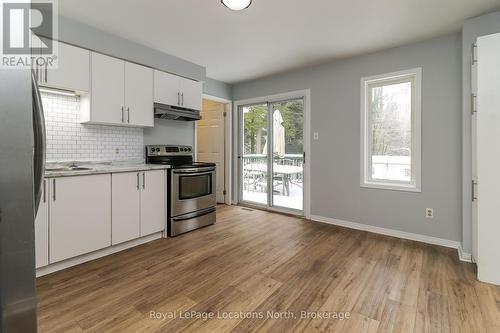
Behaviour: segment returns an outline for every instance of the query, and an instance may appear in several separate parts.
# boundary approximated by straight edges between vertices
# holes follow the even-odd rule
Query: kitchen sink
[[[52,167],[54,168],[49,167],[44,170],[51,172],[64,171],[79,171],[92,170],[92,168],[86,167],[79,167],[75,166],[73,167]]]

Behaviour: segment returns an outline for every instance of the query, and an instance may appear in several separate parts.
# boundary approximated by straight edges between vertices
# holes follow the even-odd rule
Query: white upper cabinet
[[[39,77],[39,82],[41,86],[56,88],[74,91],[81,93],[88,93],[90,90],[90,51],[63,43],[54,41],[54,47],[58,49],[58,65],[56,69],[42,68],[43,73]]]
[[[82,107],[81,123],[142,127],[154,126],[153,101],[153,78],[152,69],[142,66],[130,63],[116,58],[96,53],[92,53],[91,60],[91,88],[90,103],[89,107]]]
[[[154,98],[155,102],[197,110],[201,110],[202,104],[202,83],[167,73],[156,70],[154,72]]]
[[[171,74],[155,70],[154,73],[154,101],[160,103],[170,105],[180,106],[180,84],[179,77]]]
[[[58,50],[57,64],[57,68],[51,68],[46,65],[33,65],[37,75],[39,86],[74,91],[78,93],[88,93],[90,90],[90,51],[76,47],[57,41],[53,41],[53,47]],[[39,49],[43,43],[50,43],[50,40],[43,38],[36,38],[32,36],[32,46]]]
[[[91,74],[91,99],[90,110],[84,108],[83,111],[90,112],[88,117],[82,116],[83,122],[99,124],[112,124],[110,125],[124,124],[125,119],[124,92],[124,82],[125,78],[124,67],[124,61],[111,57],[96,53],[92,53],[91,63],[92,67]]]
[[[202,110],[202,83],[200,82],[182,78],[180,78],[181,103],[181,106],[185,108],[197,110]]]
[[[133,125],[148,127],[154,126],[153,86],[153,69],[127,62],[125,64],[125,102],[127,114],[127,123]]]

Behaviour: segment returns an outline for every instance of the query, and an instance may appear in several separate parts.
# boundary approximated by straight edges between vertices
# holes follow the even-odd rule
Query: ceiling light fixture
[[[221,0],[221,3],[228,8],[232,10],[238,11],[241,10],[248,8],[252,3],[252,0]]]

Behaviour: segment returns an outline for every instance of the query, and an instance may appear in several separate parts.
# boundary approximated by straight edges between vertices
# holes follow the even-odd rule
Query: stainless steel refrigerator
[[[31,70],[12,69],[10,70],[0,69],[0,312],[0,332],[36,332],[36,305],[34,227],[35,217],[41,195],[41,187],[44,172],[45,150],[45,130],[42,104],[35,77]]]

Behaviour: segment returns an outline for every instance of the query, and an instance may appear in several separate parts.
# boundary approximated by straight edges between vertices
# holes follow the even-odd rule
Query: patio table
[[[273,164],[273,170],[274,174],[279,174],[283,176],[283,186],[287,196],[291,195],[290,194],[290,176],[297,174],[303,174],[303,168],[299,166],[288,165],[278,164]],[[261,163],[256,163],[254,164],[248,164],[243,167],[245,171],[259,172],[266,173],[267,171],[267,164]]]

